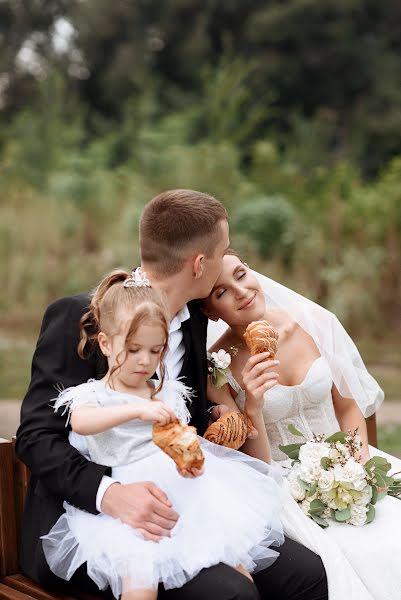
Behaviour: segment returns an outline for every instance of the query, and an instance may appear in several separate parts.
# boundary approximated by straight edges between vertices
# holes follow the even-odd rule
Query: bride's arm
[[[268,463],[271,463],[271,456],[270,445],[263,418],[264,393],[276,383],[276,374],[269,371],[276,363],[267,360],[264,365],[259,364],[266,359],[266,355],[259,355],[249,359],[242,373],[246,396],[245,407],[245,412],[250,419],[255,430],[255,434],[249,436],[241,448],[242,451],[249,455]],[[221,411],[220,415],[228,410],[238,412],[240,412],[231,395],[228,383],[217,389],[212,385],[209,377],[208,384],[208,399],[219,405],[220,411],[223,407],[227,407],[226,410]]]
[[[364,417],[356,402],[352,399],[346,398],[340,395],[335,385],[332,386],[332,393],[333,403],[336,416],[342,431],[346,432],[350,430],[354,431],[358,427],[358,434],[360,437],[363,445],[361,450],[362,462],[366,462],[369,458],[368,439],[366,422]]]

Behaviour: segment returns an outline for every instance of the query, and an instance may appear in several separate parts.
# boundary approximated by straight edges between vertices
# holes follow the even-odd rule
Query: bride
[[[252,418],[259,411],[256,423],[263,422],[275,463],[288,465],[287,456],[280,451],[279,446],[300,442],[287,428],[291,423],[309,440],[313,433],[333,434],[338,431],[358,430],[362,442],[361,459],[365,463],[372,454],[385,457],[392,465],[390,474],[401,470],[401,460],[368,445],[365,418],[377,410],[384,397],[383,392],[366,368],[355,345],[334,315],[306,298],[251,270],[235,252],[228,251],[224,258],[222,271],[210,295],[204,302],[204,309],[209,318],[209,339],[212,352],[221,349],[228,351],[234,346],[238,350],[231,363],[228,384],[217,390],[209,385],[209,398],[217,404],[214,419],[226,409],[252,412]],[[376,519],[370,524],[360,527],[330,521],[330,526],[324,530],[307,518],[289,494],[287,484],[284,480],[283,522],[288,535],[322,556],[328,576],[330,600],[348,595],[359,600],[393,600],[401,595],[401,501],[387,496],[377,504]],[[242,337],[248,323],[265,318],[279,333],[279,347],[274,361],[263,355],[250,358]]]

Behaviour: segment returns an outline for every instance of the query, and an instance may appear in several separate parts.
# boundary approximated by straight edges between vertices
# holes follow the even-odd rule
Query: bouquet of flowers
[[[354,432],[338,432],[327,438],[322,435],[314,435],[313,439],[303,443],[280,446],[281,450],[290,457],[293,461],[288,477],[289,488],[292,495],[299,504],[304,513],[322,527],[328,527],[328,518],[360,527],[374,520],[375,514],[375,505],[377,500],[385,496],[389,488],[394,490],[395,480],[387,474],[392,465],[384,458],[375,455],[363,465],[358,459],[362,445],[356,429]],[[304,437],[294,426],[289,425],[290,432],[294,435]]]

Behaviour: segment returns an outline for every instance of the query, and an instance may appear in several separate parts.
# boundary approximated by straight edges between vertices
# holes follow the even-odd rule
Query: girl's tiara
[[[142,273],[141,269],[137,268],[131,272],[131,277],[126,279],[122,285],[127,288],[130,287],[151,287],[151,285],[147,277],[146,278],[146,273]]]

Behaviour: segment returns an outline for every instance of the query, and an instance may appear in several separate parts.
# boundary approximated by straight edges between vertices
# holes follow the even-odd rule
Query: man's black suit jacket
[[[77,353],[80,317],[87,311],[90,300],[89,293],[61,299],[49,306],[45,314],[33,359],[31,383],[23,402],[21,412],[21,423],[17,433],[17,455],[29,468],[31,473],[23,521],[21,547],[21,566],[24,572],[44,585],[52,578],[43,554],[40,536],[47,534],[62,513],[64,501],[92,513],[97,513],[96,496],[99,484],[104,475],[110,475],[110,468],[87,461],[68,441],[69,427],[65,426],[66,420],[65,415],[54,413],[50,401],[58,395],[57,387],[67,388],[84,382],[91,378],[101,378],[107,370],[103,357],[95,356],[87,360],[80,359]],[[185,347],[184,362],[181,373],[184,383],[192,388],[196,394],[190,407],[192,417],[191,421],[198,429],[198,434],[203,434],[207,424],[206,404],[207,369],[206,346],[207,319],[199,309],[198,302],[188,303],[191,317],[182,324]]]

